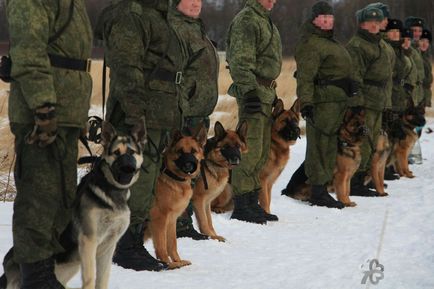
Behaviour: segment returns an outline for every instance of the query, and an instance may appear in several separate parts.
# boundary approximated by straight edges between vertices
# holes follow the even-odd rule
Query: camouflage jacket
[[[186,16],[174,9],[173,13],[170,20],[172,26],[180,35],[188,54],[188,61],[184,70],[183,79],[181,86],[183,105],[184,117],[207,117],[212,113],[217,103],[218,97],[218,85],[219,59],[215,47],[206,35],[202,21],[199,19],[195,19]]]
[[[392,75],[392,70],[391,61],[387,53],[387,45],[380,34],[374,35],[363,29],[359,29],[355,36],[354,35],[347,45],[347,48],[352,58],[353,67],[353,79],[360,83],[360,88],[359,95],[356,102],[367,108],[377,111],[381,111],[387,108],[391,108],[391,100],[390,93],[387,93],[387,84],[390,80]]]
[[[332,85],[321,85],[315,84],[316,81],[323,80],[333,80],[350,79],[351,75],[351,58],[344,46],[334,39],[332,31],[324,31],[314,26],[311,22],[304,24],[301,38],[296,47],[295,59],[297,64],[297,95],[301,102],[301,106],[309,105],[317,103],[330,102],[348,102],[348,95],[342,88]]]
[[[425,78],[425,70],[422,55],[418,48],[411,46],[410,49],[412,50],[411,55],[412,58],[416,66],[417,70],[417,79],[413,93],[413,98],[415,105],[417,105],[424,101],[424,97],[423,82]]]
[[[100,16],[99,34],[103,37],[106,61],[110,71],[110,92],[107,103],[107,117],[109,118],[114,111],[120,109],[125,113],[125,123],[132,125],[145,114],[147,128],[164,129],[180,128],[182,120],[182,110],[180,102],[180,92],[179,83],[186,61],[186,50],[179,39],[179,35],[170,26],[167,20],[168,8],[167,1],[158,1],[157,7],[147,7],[144,1],[136,0],[125,0],[108,7]]]
[[[393,47],[396,58],[395,65],[393,71],[393,78],[392,101],[392,109],[395,111],[403,111],[406,109],[409,98],[411,98],[411,93],[409,89],[409,85],[414,86],[411,82],[412,64],[411,59],[405,55],[405,53],[402,47],[402,41],[389,41],[389,44]]]
[[[431,87],[433,82],[432,65],[430,52],[428,51],[422,53],[422,55],[424,63],[425,73],[425,77],[423,82],[424,96],[425,102],[427,106],[431,107],[431,103],[432,95]]]
[[[44,1],[22,0],[18,1],[10,0],[7,4],[6,9],[10,39],[10,55],[13,63],[11,75],[16,80],[12,82],[9,100],[9,118],[11,123],[34,123],[34,109],[48,103],[55,105],[58,123],[60,126],[83,127],[87,121],[92,85],[92,81],[88,72],[52,67],[48,55],[51,54],[70,58],[86,60],[91,57],[92,39],[92,32],[85,5],[84,0],[74,0],[74,8],[71,20],[63,33],[53,42],[49,44],[49,38],[62,28],[69,17],[71,0],[48,0]]]
[[[282,63],[282,47],[280,35],[278,29],[271,21],[270,12],[264,9],[260,3],[256,0],[247,0],[246,5],[236,16],[233,20],[228,31],[226,56],[230,71],[233,83],[229,89],[229,94],[238,97],[242,97],[249,91],[255,90],[263,103],[271,104],[276,96],[274,89],[258,84],[256,77],[268,80],[274,80],[280,75]]]
[[[386,98],[391,100],[391,102],[388,106],[388,108],[391,108],[392,104],[392,100],[393,82],[393,72],[395,67],[396,59],[396,55],[394,49],[388,41],[387,35],[386,32],[380,32],[380,33],[385,44],[385,51],[389,60],[390,67],[392,70],[392,74],[391,74],[389,79],[386,84]]]

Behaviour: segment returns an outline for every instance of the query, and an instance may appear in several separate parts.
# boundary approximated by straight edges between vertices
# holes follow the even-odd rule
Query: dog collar
[[[169,177],[177,181],[182,182],[186,181],[186,179],[184,178],[182,178],[177,175],[165,167],[162,169],[162,173],[166,174]]]

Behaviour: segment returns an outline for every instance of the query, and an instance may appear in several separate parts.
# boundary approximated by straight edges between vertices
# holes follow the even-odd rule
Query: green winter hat
[[[425,21],[424,19],[419,17],[410,16],[405,19],[405,26],[406,28],[410,28],[416,26],[422,27],[422,29],[425,25]]]
[[[377,21],[381,21],[385,18],[384,17],[382,10],[379,9],[374,7],[366,7],[356,12],[356,16],[358,23],[361,23],[373,20]]]
[[[334,15],[334,11],[333,8],[328,2],[324,1],[320,1],[318,2],[312,6],[311,11],[311,20],[313,20],[319,15]]]
[[[384,4],[380,2],[376,2],[378,3],[372,3],[366,6],[366,8],[367,8],[371,7],[380,9],[383,13],[383,16],[386,18],[390,18],[390,13],[388,5]]]
[[[421,36],[421,39],[428,39],[431,44],[432,41],[432,34],[430,30],[426,29],[424,29]]]

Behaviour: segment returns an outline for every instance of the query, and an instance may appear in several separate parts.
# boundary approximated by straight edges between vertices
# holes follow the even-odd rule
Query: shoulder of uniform
[[[132,1],[128,1],[128,7],[127,5],[128,12],[142,16],[144,12],[143,7],[138,1],[134,0]]]

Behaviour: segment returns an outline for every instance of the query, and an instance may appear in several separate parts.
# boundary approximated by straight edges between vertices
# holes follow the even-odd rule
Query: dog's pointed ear
[[[300,114],[301,105],[300,104],[300,100],[298,97],[293,104],[291,108],[292,111],[298,115]]]
[[[200,124],[198,128],[195,132],[193,136],[202,148],[203,147],[204,147],[206,143],[207,139],[207,131],[206,127],[202,124]]]
[[[215,134],[214,136],[216,140],[220,141],[221,140],[225,137],[226,133],[226,132],[222,124],[218,121],[217,121],[214,126],[214,130]]]
[[[247,120],[246,122],[245,120],[238,124],[238,125],[236,129],[236,133],[237,133],[243,143],[247,144],[246,137],[247,139],[247,131],[248,127]]]
[[[131,131],[131,135],[134,139],[135,141],[139,143],[143,146],[146,144],[147,140],[147,133],[145,119],[143,116],[134,126]]]
[[[102,122],[101,135],[101,141],[103,145],[104,146],[111,142],[115,137],[116,137],[117,133],[115,129],[109,122],[105,121]]]
[[[284,110],[284,106],[283,102],[280,98],[277,100],[272,113],[272,116],[275,120],[280,114],[282,114]]]

